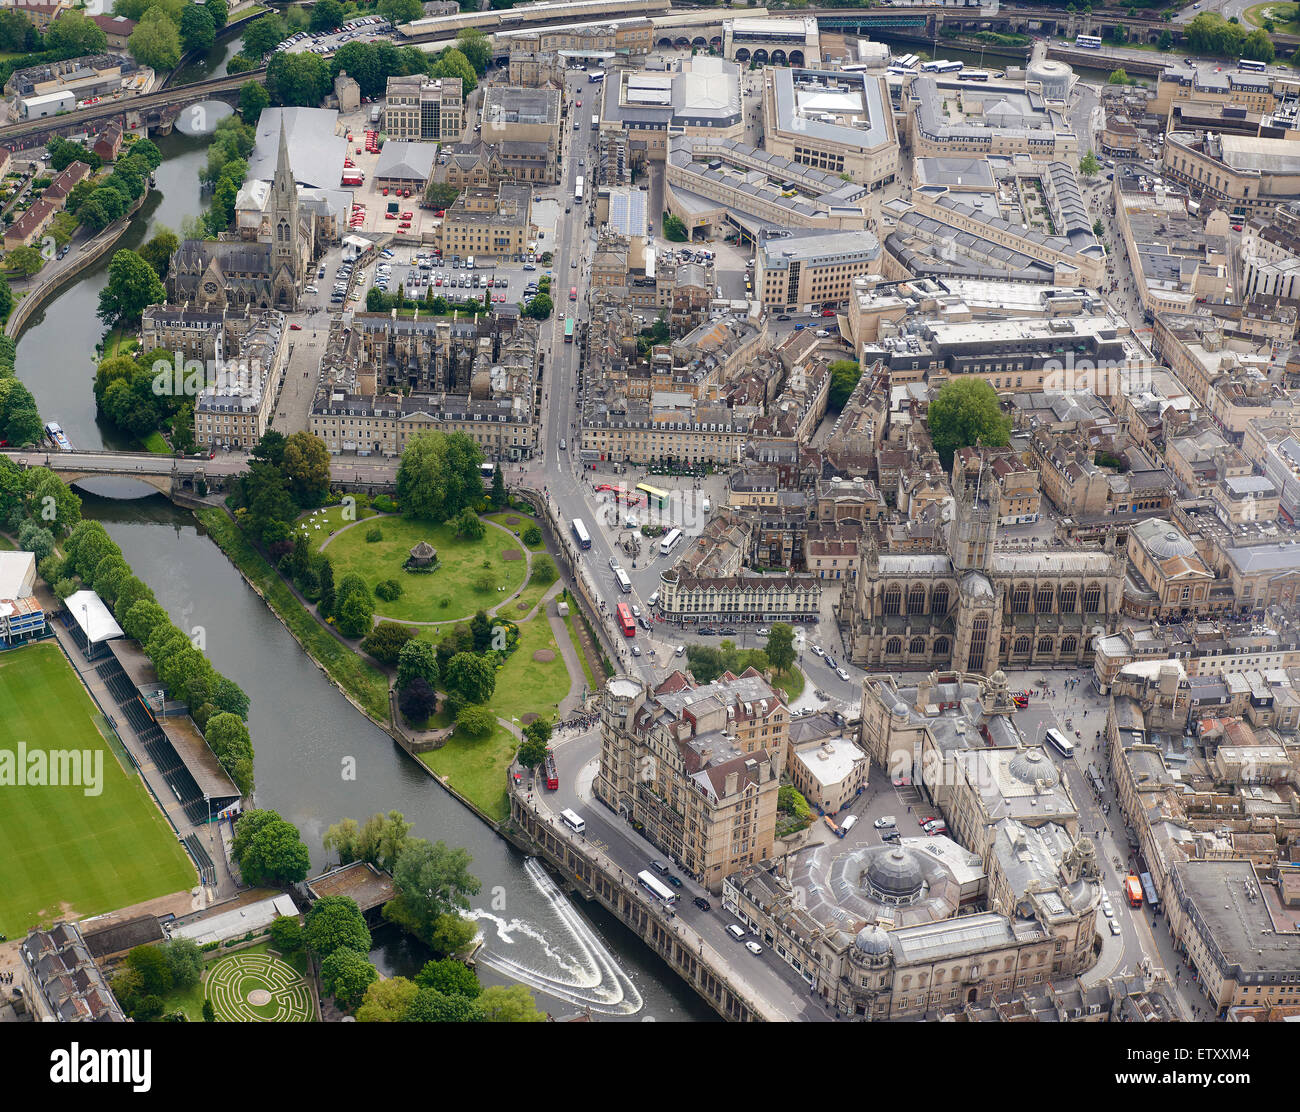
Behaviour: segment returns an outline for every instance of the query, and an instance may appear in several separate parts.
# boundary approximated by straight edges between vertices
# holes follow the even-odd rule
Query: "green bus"
[[[566,317],[565,320],[564,331],[565,343],[572,343],[574,339],[574,318]]]
[[[669,493],[646,483],[640,483],[635,488],[646,495],[648,505],[658,509],[663,510],[668,507]]]

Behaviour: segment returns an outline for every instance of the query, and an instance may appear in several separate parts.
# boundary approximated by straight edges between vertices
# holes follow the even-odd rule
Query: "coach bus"
[[[925,61],[921,66],[922,71],[934,73],[953,73],[960,72],[963,68],[963,63],[959,61],[944,60],[939,60]]]
[[[893,60],[892,65],[905,70],[914,70],[919,64],[920,60],[917,55],[909,53]]]
[[[596,83],[604,81],[606,74],[605,70],[601,69],[591,73],[588,76],[589,83]]]
[[[576,203],[581,203],[583,199],[584,176],[578,175],[575,180],[575,191],[574,198]]]
[[[566,343],[573,343],[574,337],[574,318],[566,316],[564,326],[564,338]]]
[[[648,871],[643,870],[638,875],[638,880],[643,888],[662,903],[668,910],[676,906],[677,895]]]
[[[560,817],[564,823],[577,833],[582,834],[585,830],[585,821],[573,811],[569,809],[565,809],[560,812]]]
[[[1143,872],[1139,874],[1139,879],[1147,904],[1153,911],[1158,910],[1160,901],[1151,876],[1150,872]]]
[[[668,555],[682,538],[684,534],[682,529],[674,527],[660,543],[660,549],[661,555]]]
[[[662,510],[668,509],[669,493],[646,483],[639,483],[635,488],[647,496],[647,506]]]
[[[636,633],[637,628],[630,609],[626,603],[619,603],[616,607],[616,614],[617,620],[623,633],[627,637],[634,637]]]
[[[1045,736],[1047,741],[1065,758],[1072,758],[1074,754],[1074,745],[1058,730],[1051,728],[1046,731]]]
[[[548,749],[546,752],[545,763],[545,783],[548,790],[558,790],[559,786],[559,780],[555,760],[552,751]]]
[[[1139,879],[1136,875],[1128,875],[1124,882],[1124,892],[1131,907],[1137,908],[1141,906],[1142,900],[1142,888]]]
[[[1241,58],[1238,63],[1238,69],[1250,72],[1266,72],[1266,66],[1264,62],[1251,59]]]
[[[1075,46],[1080,48],[1089,49],[1100,49],[1102,44],[1102,40],[1100,36],[1081,34],[1076,36]]]
[[[626,572],[621,568],[614,569],[614,576],[621,593],[630,594],[632,590],[632,584]]]
[[[584,522],[580,519],[573,519],[571,528],[575,538],[580,548],[586,550],[591,548],[591,538],[585,526]]]

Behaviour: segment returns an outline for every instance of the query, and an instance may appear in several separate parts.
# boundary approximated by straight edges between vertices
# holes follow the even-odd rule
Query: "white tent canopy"
[[[93,644],[124,636],[123,631],[116,622],[112,614],[96,593],[91,590],[81,590],[68,597],[64,604],[77,623],[88,644]]]

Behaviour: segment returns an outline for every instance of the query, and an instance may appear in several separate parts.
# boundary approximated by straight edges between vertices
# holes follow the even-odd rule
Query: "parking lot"
[[[514,305],[526,299],[529,287],[553,271],[537,265],[512,262],[498,263],[490,259],[476,259],[474,270],[466,269],[466,259],[454,255],[443,261],[428,250],[397,246],[391,249],[393,258],[380,258],[365,288],[376,287],[389,294],[404,286],[408,297],[422,299],[430,289],[435,297],[442,296],[450,300],[478,298],[490,290],[495,305]],[[563,317],[568,303],[568,289],[562,288],[563,278],[553,277],[552,296],[556,306],[554,317]]]

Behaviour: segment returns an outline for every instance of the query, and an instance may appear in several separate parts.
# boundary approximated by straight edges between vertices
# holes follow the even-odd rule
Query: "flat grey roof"
[[[291,108],[266,108],[259,117],[254,150],[249,160],[247,179],[273,180],[278,154],[280,124],[283,119],[289,154],[290,166],[297,184],[335,190],[340,183],[347,147],[346,137],[336,134],[337,112],[331,109]]]
[[[881,81],[876,75],[807,69],[778,68],[768,71],[772,79],[778,127],[784,132],[794,132],[818,140],[868,149],[882,146],[890,140],[890,133],[886,113],[893,112],[881,92]],[[821,120],[822,115],[847,115],[858,121],[856,126]],[[825,112],[815,112],[819,98],[826,98]],[[857,106],[845,102],[861,97],[860,110],[852,111]]]

